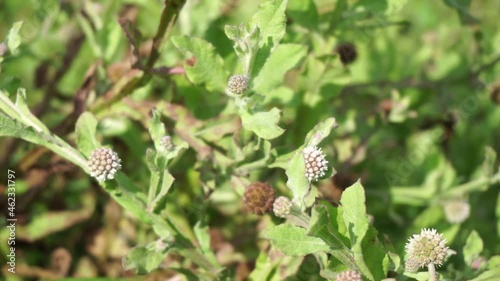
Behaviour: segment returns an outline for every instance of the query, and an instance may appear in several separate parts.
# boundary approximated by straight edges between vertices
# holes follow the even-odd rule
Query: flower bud
[[[275,197],[273,188],[269,184],[260,182],[256,182],[249,185],[245,191],[243,199],[246,207],[248,211],[252,213],[262,215],[272,208]]]
[[[443,207],[445,215],[446,218],[448,222],[453,223],[461,223],[467,219],[469,217],[470,213],[470,206],[467,202],[457,199],[454,200],[446,201]]]
[[[88,164],[91,170],[91,176],[96,178],[100,182],[104,181],[107,179],[113,179],[116,172],[121,169],[121,160],[118,156],[117,153],[107,148],[96,148],[92,153],[88,160]]]
[[[273,206],[273,211],[274,213],[277,217],[286,218],[286,216],[290,214],[290,211],[292,207],[292,203],[287,197],[281,196],[274,201]]]
[[[339,44],[336,48],[336,51],[338,54],[342,63],[345,65],[349,64],[355,61],[357,57],[357,51],[355,46],[354,44],[345,42],[347,43],[343,43]]]
[[[238,75],[238,74],[230,77],[228,81],[227,88],[230,92],[234,94],[239,95],[245,92],[248,88],[249,77],[245,75]]]

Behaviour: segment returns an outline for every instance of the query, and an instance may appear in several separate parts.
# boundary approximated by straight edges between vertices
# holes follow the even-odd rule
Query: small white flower
[[[107,179],[113,179],[116,172],[121,169],[121,160],[118,156],[117,153],[107,148],[98,148],[93,151],[88,161],[91,171],[91,176],[96,178],[97,181],[101,182]]]
[[[273,206],[273,211],[275,215],[282,218],[286,218],[286,216],[291,213],[290,212],[292,205],[292,203],[287,197],[281,196],[274,201]]]
[[[349,271],[344,271],[337,275],[336,277],[336,281],[362,281],[361,276],[361,275],[351,270],[347,270]]]
[[[461,223],[467,219],[469,217],[470,213],[470,205],[465,201],[460,200],[458,199],[454,199],[456,200],[451,200],[444,203],[443,209],[444,209],[445,216],[448,222],[453,223]]]
[[[438,233],[435,229],[422,229],[421,234],[414,234],[413,237],[410,237],[408,242],[405,247],[405,249],[407,256],[407,260],[413,259],[415,263],[419,265],[420,267],[424,267],[431,263],[435,264],[437,266],[441,266],[447,253],[448,249],[446,245],[446,239],[442,238],[442,234]]]
[[[328,170],[328,162],[325,158],[325,153],[324,155],[321,149],[315,146],[309,146],[311,147],[306,147],[303,151],[304,158],[305,162],[305,175],[308,179],[310,181],[314,180],[318,180],[319,178],[324,176],[326,171]]]

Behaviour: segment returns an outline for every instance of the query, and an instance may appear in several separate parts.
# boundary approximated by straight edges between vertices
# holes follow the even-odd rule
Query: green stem
[[[147,60],[146,65],[143,71],[136,69],[137,73],[133,73],[133,77],[128,80],[124,86],[120,87],[118,92],[113,94],[112,96],[98,101],[91,111],[96,115],[118,101],[130,94],[136,89],[143,86],[152,79],[151,70],[154,65],[161,55],[161,48],[163,44],[169,36],[176,21],[178,14],[186,1],[187,0],[165,0],[165,6],[162,11],[160,22],[155,37],[154,36],[150,55]]]
[[[486,185],[493,184],[500,181],[500,173],[498,173],[491,177],[484,177],[455,187],[446,192],[442,194],[447,197],[459,196],[473,191],[477,191],[479,187]],[[488,189],[486,188],[488,187],[481,189],[482,190]]]

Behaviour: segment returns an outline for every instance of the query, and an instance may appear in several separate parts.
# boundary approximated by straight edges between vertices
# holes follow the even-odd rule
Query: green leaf
[[[202,220],[197,222],[193,228],[194,232],[204,256],[211,262],[214,264],[217,264],[217,260],[216,257],[211,249],[210,244],[210,236],[209,229],[208,225],[204,222],[202,217]]]
[[[336,128],[338,127],[338,125],[335,118],[331,117],[327,119],[326,120],[319,123],[308,133],[305,139],[305,145],[306,147],[315,146],[319,145],[320,142],[330,135],[331,131]]]
[[[164,170],[161,178],[161,182],[160,189],[154,200],[149,203],[149,205],[152,209],[153,210],[159,212],[162,208],[164,204],[159,204],[166,199],[166,195],[167,195],[175,180],[175,178],[170,174],[168,170]]]
[[[465,263],[470,266],[475,259],[479,256],[483,249],[483,242],[481,238],[478,233],[474,230],[473,230],[468,237],[465,245],[463,249],[463,252]]]
[[[259,65],[257,59],[254,68],[260,70],[258,74],[252,82],[253,90],[258,93],[264,95],[268,92],[282,86],[285,74],[291,69],[295,67],[306,55],[307,51],[307,47],[296,44],[283,44],[278,46],[265,62],[263,66]]]
[[[273,139],[281,135],[285,130],[281,128],[277,125],[280,119],[280,111],[276,107],[267,112],[257,112],[252,114],[243,109],[240,110],[240,114],[244,128],[248,130],[252,131],[261,138],[268,140]]]
[[[268,281],[281,280],[277,269],[279,265],[278,261],[272,261],[265,251],[261,251],[256,261],[255,268],[248,277],[250,281],[259,281],[264,280]]]
[[[275,247],[286,255],[293,256],[300,256],[328,250],[328,245],[323,240],[316,237],[308,236],[306,234],[306,229],[292,225],[282,224],[268,230],[264,233],[264,237],[270,240],[273,246]]]
[[[94,149],[98,148],[100,145],[96,138],[97,120],[93,114],[89,112],[84,112],[78,119],[76,123],[76,141],[79,151],[87,157],[89,157]]]
[[[150,124],[149,130],[150,134],[155,146],[156,151],[160,151],[164,150],[163,146],[161,145],[161,141],[164,136],[166,136],[166,130],[164,125],[161,121],[161,114],[158,110],[153,110],[152,113],[152,118]]]
[[[149,243],[147,246],[142,246],[140,245],[133,248],[129,251],[122,261],[123,268],[126,270],[135,270],[137,274],[146,274],[158,268],[160,264],[164,261],[169,251],[171,249],[160,240]]]
[[[281,40],[285,34],[286,28],[286,17],[285,13],[286,7],[288,0],[271,0],[265,2],[259,6],[258,12],[254,15],[253,20],[256,23],[260,30],[262,35],[262,42],[264,45],[271,41],[271,48],[272,46],[276,47]]]
[[[313,0],[290,0],[289,2],[287,11],[292,18],[293,18],[294,22],[307,28],[311,30],[318,30],[318,21],[319,17],[318,13],[317,8]]]
[[[24,22],[20,21],[15,23],[14,23],[11,29],[10,29],[6,39],[7,46],[10,52],[10,53],[15,54],[17,53],[17,48],[20,46],[21,42],[20,30]]]
[[[335,260],[354,270],[359,270],[357,266],[352,253],[350,250],[350,242],[346,228],[343,219],[343,209],[333,207],[332,204],[326,201],[319,201],[313,208],[308,230],[308,235],[320,238],[328,244],[330,248],[329,251],[335,258]]]
[[[343,192],[341,200],[341,204],[343,209],[343,216],[344,222],[349,234],[351,242],[351,247],[356,263],[362,274],[371,280],[381,280],[385,275],[383,267],[383,260],[385,255],[385,251],[377,238],[377,231],[369,225],[368,217],[366,213],[366,202],[364,189],[360,182],[358,181]]]
[[[294,155],[290,162],[286,170],[286,174],[288,179],[286,183],[287,187],[292,191],[294,197],[294,201],[296,201],[303,210],[305,207],[304,198],[309,192],[310,188],[310,184],[308,180],[305,175],[305,163],[302,151],[300,148]]]
[[[194,66],[185,65],[185,71],[190,81],[197,85],[204,84],[209,91],[224,91],[226,87],[226,80],[227,76],[224,67],[224,62],[220,55],[216,53],[214,46],[205,40],[199,38],[184,36],[175,36],[171,40],[177,48],[185,55],[189,52],[195,56],[196,62]]]
[[[348,231],[344,223],[342,215],[343,208],[335,208],[330,202],[324,201],[319,201],[313,208],[310,222],[308,230],[309,235],[323,239],[333,249],[350,249],[350,241],[348,235]]]
[[[222,0],[213,0],[211,1],[186,1],[180,13],[177,26],[181,29],[181,34],[188,34],[198,36],[203,36],[208,28],[209,28],[211,23],[219,18],[222,11],[222,5],[224,4]]]
[[[246,24],[242,24],[238,26],[225,25],[225,32],[227,37],[234,42],[233,48],[235,52],[241,61],[243,70],[245,74],[250,75],[255,53],[258,49],[258,46],[260,42],[261,36],[260,30],[255,23],[251,22]]]

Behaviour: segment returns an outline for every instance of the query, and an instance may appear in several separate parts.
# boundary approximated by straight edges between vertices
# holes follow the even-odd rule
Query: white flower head
[[[468,202],[459,199],[456,199],[445,202],[443,207],[445,215],[446,218],[448,222],[453,223],[461,223],[463,222],[469,217],[470,213],[470,206]]]
[[[305,175],[309,181],[313,181],[313,180],[317,181],[321,177],[323,177],[328,169],[328,162],[325,158],[325,154],[322,152],[321,148],[314,146],[309,146],[304,149],[303,152],[305,163]]]
[[[442,234],[437,232],[435,229],[422,229],[420,234],[414,234],[413,237],[410,237],[408,242],[405,247],[405,250],[407,255],[407,259],[413,259],[416,264],[420,267],[424,267],[431,263],[435,264],[437,266],[441,266],[447,253],[448,249],[446,245],[446,239],[442,238]]]
[[[121,160],[118,156],[117,153],[107,148],[96,148],[92,153],[88,161],[91,171],[91,176],[96,178],[97,181],[101,182],[107,179],[113,179],[116,172],[121,169]]]

